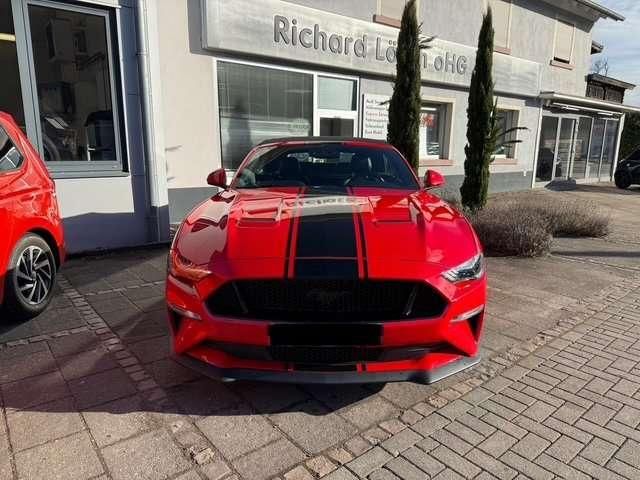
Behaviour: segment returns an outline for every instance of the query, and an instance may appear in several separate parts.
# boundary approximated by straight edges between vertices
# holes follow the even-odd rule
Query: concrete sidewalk
[[[166,249],[150,249],[71,260],[63,269],[57,296],[46,314],[24,325],[0,325],[0,478],[184,478],[307,479],[330,474],[332,479],[365,477],[376,478],[489,478],[568,477],[570,472],[614,478],[612,471],[635,479],[633,455],[637,410],[637,358],[640,312],[638,276],[640,272],[640,192],[622,192],[608,186],[585,186],[574,192],[542,194],[592,199],[611,210],[614,230],[607,239],[558,239],[552,256],[539,259],[489,259],[490,294],[482,364],[475,369],[431,386],[403,383],[374,386],[315,387],[250,383],[222,384],[201,377],[169,360],[163,293]],[[557,456],[576,451],[570,459]],[[557,470],[567,463],[572,470]]]

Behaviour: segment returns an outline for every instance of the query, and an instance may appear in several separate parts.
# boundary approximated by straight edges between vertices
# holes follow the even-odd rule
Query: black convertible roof
[[[259,143],[259,145],[276,144],[280,143],[293,142],[316,143],[338,143],[355,141],[356,142],[363,142],[377,144],[388,144],[386,141],[382,140],[359,137],[347,137],[325,136],[295,136],[293,137],[286,137],[270,139],[265,140]]]

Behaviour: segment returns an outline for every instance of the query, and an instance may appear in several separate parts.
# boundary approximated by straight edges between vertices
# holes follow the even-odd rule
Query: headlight
[[[168,263],[169,274],[192,285],[196,283],[212,273],[206,265],[197,265],[179,253],[178,249],[174,249],[169,252]]]
[[[484,273],[484,261],[483,254],[480,253],[469,260],[443,273],[442,276],[449,281],[454,283],[471,280],[475,280],[481,278]]]

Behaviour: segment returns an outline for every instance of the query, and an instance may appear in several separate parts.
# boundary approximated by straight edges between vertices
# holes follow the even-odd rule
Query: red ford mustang
[[[427,190],[444,182],[439,173],[428,171],[423,189],[405,159],[391,145],[373,140],[316,138],[270,140],[250,151],[228,187],[224,170],[213,172],[207,181],[223,190],[194,209],[180,227],[170,250],[167,298],[175,359],[207,375],[224,379],[251,379],[304,383],[353,383],[409,380],[430,383],[476,364],[486,299],[486,279],[481,245],[466,218]]]

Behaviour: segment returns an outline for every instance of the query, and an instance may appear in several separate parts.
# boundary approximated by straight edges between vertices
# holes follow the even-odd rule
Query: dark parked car
[[[618,164],[614,177],[615,183],[618,188],[625,189],[629,187],[633,184],[640,184],[640,146]]]

